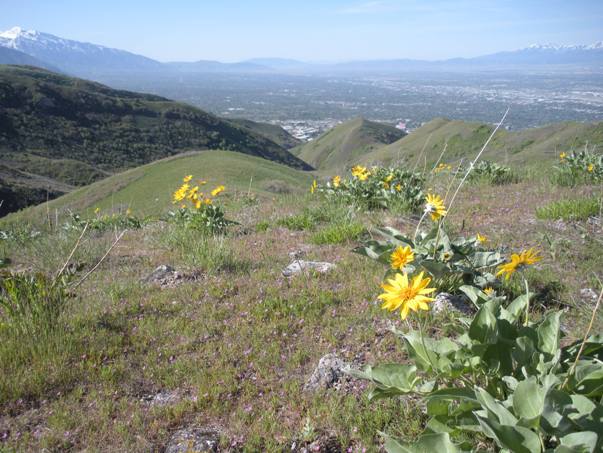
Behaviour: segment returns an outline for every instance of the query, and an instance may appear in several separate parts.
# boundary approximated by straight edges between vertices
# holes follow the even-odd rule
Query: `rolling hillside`
[[[228,119],[236,125],[250,131],[264,136],[286,149],[290,149],[300,145],[302,141],[294,137],[281,127],[280,126],[268,123],[257,122],[241,118]]]
[[[162,215],[171,207],[171,195],[180,184],[183,176],[190,174],[208,181],[208,188],[223,183],[226,187],[226,197],[237,191],[247,192],[251,187],[251,192],[261,195],[270,195],[276,193],[298,192],[307,188],[311,184],[312,174],[257,157],[229,151],[208,150],[183,154],[171,157],[116,174],[88,186],[77,189],[45,204],[30,207],[17,213],[13,213],[3,218],[2,222],[10,223],[35,222],[46,217],[47,212],[61,216],[69,212],[87,212],[92,216],[92,210],[98,207],[105,211],[109,209],[125,209],[129,207],[138,215]]]
[[[356,119],[343,123],[328,131],[316,139],[294,149],[292,153],[319,170],[330,171],[345,169],[364,156],[381,147],[402,138],[406,133],[391,126],[367,120],[363,118]]]
[[[4,107],[0,112],[0,154],[3,166],[12,169],[11,177],[0,177],[0,188],[5,198],[4,213],[10,205],[12,210],[46,199],[48,189],[53,196],[59,186],[87,184],[107,173],[143,164],[188,150],[199,149],[226,149],[257,156],[302,169],[311,168],[273,141],[247,127],[242,127],[193,107],[157,96],[114,90],[102,85],[61,75],[37,68],[17,66],[0,66],[0,104]],[[61,161],[61,171],[48,164],[48,159]],[[93,167],[82,171],[82,166]],[[27,187],[25,196],[22,187]]]
[[[380,163],[388,164],[400,160],[416,161],[425,147],[424,153],[420,160],[419,164],[436,162],[442,152],[446,143],[448,144],[443,160],[447,162],[458,161],[463,158],[467,159],[476,155],[486,141],[493,129],[492,125],[439,118],[431,121],[402,139],[374,151],[360,158],[358,162],[363,164]],[[499,130],[484,153],[483,158],[513,165],[536,164],[541,161],[557,159],[560,152],[582,148],[587,143],[591,146],[603,146],[603,122],[593,123],[584,123],[564,122],[537,128],[515,131]]]

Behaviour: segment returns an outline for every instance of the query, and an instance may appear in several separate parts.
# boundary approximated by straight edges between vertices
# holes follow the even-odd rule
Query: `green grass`
[[[366,232],[364,225],[356,221],[345,221],[331,224],[313,234],[310,239],[312,243],[317,245],[336,244],[341,244],[350,242],[358,239],[362,234]]]
[[[302,193],[276,196],[259,192],[257,198],[247,198],[248,178],[225,185],[241,189],[241,193],[224,198],[226,216],[240,222],[221,237],[205,235],[156,219],[138,229],[130,230],[93,274],[68,298],[58,323],[57,335],[33,361],[9,359],[17,353],[18,342],[0,342],[0,411],[3,415],[0,430],[11,432],[0,448],[13,451],[66,450],[161,451],[176,430],[193,425],[215,424],[223,434],[222,447],[250,451],[278,451],[291,449],[292,442],[311,442],[319,436],[332,436],[342,449],[380,451],[379,431],[411,441],[423,431],[426,417],[422,403],[414,398],[368,401],[365,383],[353,382],[352,387],[308,392],[302,388],[322,356],[333,351],[349,362],[368,364],[405,361],[398,339],[387,329],[399,323],[399,314],[384,312],[376,301],[385,266],[350,252],[362,228],[391,225],[412,236],[418,218],[399,212],[364,213]],[[581,336],[593,310],[573,302],[584,287],[598,288],[594,276],[601,272],[603,245],[595,233],[582,236],[581,230],[557,230],[548,222],[522,222],[528,212],[559,199],[587,196],[589,188],[568,189],[523,180],[515,191],[501,191],[499,187],[468,185],[446,225],[468,236],[480,231],[495,244],[508,246],[509,252],[533,246],[541,249],[543,260],[525,273],[537,297],[532,305],[536,317],[550,302],[567,306],[568,342]],[[54,230],[32,238],[24,228],[0,243],[0,251],[13,259],[8,268],[53,275],[61,266],[80,234],[76,231]],[[115,238],[115,231],[89,231],[72,259],[76,279],[98,262]],[[326,274],[307,274],[285,279],[281,274],[292,250],[304,250],[308,259],[332,262],[337,267]],[[184,273],[200,271],[201,278],[165,288],[143,283],[144,278],[160,264],[169,264]],[[425,328],[432,334],[444,336],[464,328],[455,314],[431,316]],[[185,397],[173,404],[152,407],[145,398],[160,391],[180,391]],[[179,180],[186,166],[181,166],[162,183],[160,175],[129,193],[140,201],[153,184],[171,185],[172,176]],[[163,205],[150,199],[152,211],[162,215],[170,206],[168,189]],[[522,282],[517,278],[499,290],[522,293]],[[305,227],[294,231],[277,227],[277,219],[294,218],[289,225]],[[299,188],[306,193],[310,178],[304,173]],[[600,331],[603,320],[597,318],[594,331]],[[548,248],[542,235],[550,236]],[[408,320],[416,328],[416,317]],[[265,176],[274,179],[274,171]]]
[[[562,200],[556,201],[542,207],[536,208],[536,214],[537,218],[547,220],[581,221],[586,220],[590,217],[594,216],[601,215],[602,205],[602,201],[600,198],[593,197],[589,198]]]
[[[52,201],[8,216],[0,220],[0,224],[21,224],[29,222],[44,222],[48,214],[52,222],[57,215],[62,219],[71,211],[80,213],[85,217],[92,216],[94,210],[97,206],[105,213],[130,207],[136,216],[143,217],[151,215],[158,216],[172,207],[171,200],[172,193],[180,186],[183,177],[189,174],[208,181],[208,187],[212,188],[219,184],[226,185],[225,197],[233,197],[235,193],[246,194],[250,188],[253,193],[265,196],[273,196],[273,194],[261,188],[263,183],[278,180],[296,188],[309,187],[313,177],[310,174],[276,163],[264,159],[228,151],[203,151],[166,159],[115,175]]]
[[[296,155],[314,167],[322,171],[342,173],[347,169],[357,160],[374,150],[391,143],[403,137],[405,133],[390,125],[369,121],[362,118],[357,118],[341,124],[328,131],[316,139],[301,145],[291,151]]]
[[[446,151],[442,158],[443,162],[454,163],[463,158],[465,162],[477,154],[493,130],[493,126],[485,124],[439,118],[431,121],[417,129],[407,136],[391,144],[380,148],[364,156],[359,162],[369,164],[376,162],[387,164],[399,161],[407,161],[421,169],[427,163],[428,168],[436,162],[447,144]],[[483,158],[499,163],[516,167],[532,166],[537,167],[544,161],[553,162],[557,160],[560,150],[568,151],[582,148],[587,144],[600,147],[603,143],[603,122],[587,123],[564,122],[541,127],[517,131],[499,130],[483,154]]]

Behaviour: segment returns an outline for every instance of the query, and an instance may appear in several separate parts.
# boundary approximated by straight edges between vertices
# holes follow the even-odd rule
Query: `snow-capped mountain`
[[[476,63],[495,65],[524,66],[525,65],[568,65],[603,67],[603,41],[588,45],[567,45],[545,44],[534,44],[522,49],[512,51],[500,52],[466,60]]]
[[[9,30],[0,33],[0,46],[17,50],[36,58],[41,61],[61,69],[66,72],[79,75],[92,76],[96,74],[138,71],[144,72],[161,69],[163,65],[157,61],[125,51],[93,44],[64,39],[53,35],[32,30],[25,30],[19,27],[14,27]]]
[[[522,49],[502,52],[471,58],[458,58],[436,61],[402,59],[357,61],[334,64],[315,64],[272,58],[254,59],[237,63],[224,63],[209,61],[163,63],[125,51],[88,43],[65,39],[46,33],[14,27],[0,34],[0,47],[8,48],[25,54],[66,73],[107,82],[112,76],[124,73],[152,74],[161,72],[198,73],[249,73],[268,72],[285,73],[289,72],[318,74],[335,72],[356,73],[378,72],[383,73],[396,73],[412,71],[433,71],[526,70],[537,68],[568,70],[579,68],[599,71],[603,70],[603,42],[586,45],[535,44]],[[0,63],[14,61],[18,57],[24,61],[23,55],[12,54],[3,58],[0,53]]]

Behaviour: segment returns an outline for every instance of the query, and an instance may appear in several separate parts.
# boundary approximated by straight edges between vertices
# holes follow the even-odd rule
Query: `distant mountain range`
[[[457,58],[435,61],[407,59],[374,60],[354,61],[339,63],[320,64],[280,58],[259,58],[233,63],[204,60],[193,62],[174,62],[164,63],[126,51],[62,38],[42,32],[13,27],[9,30],[0,33],[0,48],[13,49],[8,52],[4,49],[0,53],[0,64],[25,64],[57,69],[69,74],[91,78],[122,73],[221,73],[328,73],[391,73],[411,71],[453,71],[505,69],[512,70],[543,68],[561,70],[575,68],[598,71],[603,70],[603,42],[577,46],[534,45],[518,50],[502,52],[471,58]]]

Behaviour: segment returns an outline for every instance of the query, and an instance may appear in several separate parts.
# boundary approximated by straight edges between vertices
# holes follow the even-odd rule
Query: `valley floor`
[[[223,238],[207,238],[158,220],[138,229],[128,230],[98,269],[76,290],[65,313],[66,330],[60,340],[43,346],[54,352],[26,366],[0,365],[0,451],[163,451],[178,430],[196,427],[218,435],[221,449],[229,451],[380,451],[382,442],[379,431],[411,440],[422,432],[426,418],[422,402],[411,397],[368,402],[367,383],[343,376],[318,389],[304,388],[321,358],[330,352],[354,366],[406,360],[398,341],[388,330],[392,325],[407,328],[397,315],[381,310],[377,301],[384,267],[350,251],[373,225],[390,225],[412,234],[418,217],[381,211],[349,212],[346,206],[324,204],[310,194],[251,197],[231,194],[225,205],[227,216],[240,223]],[[506,255],[527,247],[539,247],[544,259],[528,274],[531,286],[537,293],[535,316],[551,306],[567,308],[563,321],[568,341],[582,336],[595,302],[587,290],[600,291],[594,276],[603,277],[603,229],[601,218],[578,222],[538,220],[534,209],[556,200],[583,196],[601,189],[585,186],[575,189],[556,187],[544,181],[528,181],[504,186],[466,185],[449,220],[450,227],[467,235],[485,234],[494,246],[506,245]],[[44,234],[20,243],[5,241],[3,253],[11,259],[11,269],[57,273],[79,236],[79,232]],[[115,240],[117,231],[87,232],[68,269],[76,281],[95,265]],[[304,273],[287,278],[281,272],[295,257],[333,263],[337,266],[328,273]],[[453,333],[458,312],[432,313],[429,329],[434,336]],[[156,283],[143,280],[160,265],[170,265],[178,272]],[[603,320],[599,315],[593,332],[601,331]]]

